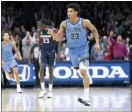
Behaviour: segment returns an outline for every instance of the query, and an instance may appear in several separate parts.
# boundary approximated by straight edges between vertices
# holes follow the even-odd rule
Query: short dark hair
[[[72,8],[79,13],[80,12],[80,8],[79,4],[75,3],[71,3],[67,5],[67,9],[70,8]]]

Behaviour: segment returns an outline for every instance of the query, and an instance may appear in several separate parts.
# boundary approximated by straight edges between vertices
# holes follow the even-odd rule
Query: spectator
[[[32,63],[31,62],[31,57],[34,57],[33,58],[33,63],[35,67],[36,83],[36,87],[39,87],[40,85],[39,81],[40,83],[39,78],[38,76],[40,67],[39,66],[39,38],[38,33],[35,38],[35,43],[32,47],[30,51],[30,53],[28,59],[28,64]],[[32,55],[33,55],[34,56],[32,56]]]
[[[66,60],[65,51],[66,47],[66,43],[64,41],[61,46],[61,49],[59,55],[60,53],[60,60],[66,61],[64,60]]]
[[[33,43],[35,43],[37,34],[37,32],[34,32],[32,38]]]
[[[89,53],[91,56],[91,52],[90,52],[93,45],[94,45],[95,41],[95,40],[92,33],[91,32],[89,36],[88,37],[88,41],[89,49]]]
[[[69,49],[68,46],[65,50],[66,61],[70,61]]]
[[[93,59],[98,60],[103,60],[104,58],[104,52],[105,48],[104,47],[104,43],[102,42],[100,42],[100,47],[101,47],[99,52],[95,52],[94,49],[95,43],[93,46],[91,50],[91,52]]]
[[[130,59],[132,62],[132,45],[130,45]]]
[[[13,39],[15,40],[17,49],[19,50],[21,55],[22,55],[22,40],[19,34],[16,34],[15,38]]]
[[[33,44],[32,39],[31,35],[30,37],[30,33],[31,32],[27,31],[27,35],[26,36],[22,41],[22,49],[23,59],[28,59],[31,48]]]
[[[36,31],[35,27],[33,26],[32,28],[31,35],[33,38],[33,36]]]
[[[129,44],[130,46],[130,38],[128,37],[126,37],[126,41],[125,39],[126,43],[126,47],[127,46],[128,53],[130,53]]]
[[[109,53],[110,52],[106,50],[104,53],[104,59],[102,60],[112,60],[111,54]]]
[[[66,57],[64,51],[60,51],[59,56],[60,54],[59,58],[60,56],[60,61],[66,61]]]
[[[112,59],[113,59],[113,49],[111,43],[106,46],[106,52],[107,50],[109,54]]]
[[[112,36],[110,36],[110,42],[112,43],[113,49],[113,58],[116,59],[125,59],[125,57],[127,61],[129,57],[129,56],[126,44],[123,42],[122,38],[123,37],[119,35],[117,38],[117,40],[114,40]]]
[[[26,30],[23,25],[20,27],[21,31],[21,35],[20,35],[22,39],[26,36]]]

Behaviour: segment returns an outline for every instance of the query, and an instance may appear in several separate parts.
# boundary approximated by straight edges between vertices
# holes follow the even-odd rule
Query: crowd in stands
[[[94,48],[95,42],[94,38],[91,32],[89,31],[87,36],[88,40],[90,57],[93,60],[114,60],[112,59],[119,60],[117,59],[125,60],[129,60],[132,56],[132,2],[128,2],[124,1],[120,2],[106,2],[102,1],[94,2],[92,1],[88,2],[85,1],[81,2],[76,2],[80,4],[80,17],[82,17],[88,19],[94,24],[98,31],[100,38],[100,43],[101,49],[98,53],[94,52]],[[67,12],[66,5],[71,2],[14,2],[12,1],[8,2],[4,1],[2,2],[1,3],[1,34],[2,36],[5,31],[11,32],[10,33],[15,41],[17,46],[20,51],[22,55],[23,59],[27,59],[31,48],[35,42],[36,33],[37,29],[37,22],[43,20],[41,19],[45,18],[52,21],[52,26],[53,26],[57,29],[58,29],[60,24],[63,20],[67,19]],[[65,35],[62,40],[58,43],[59,59],[59,60],[64,61],[69,61],[70,59],[69,55],[69,51],[66,44],[66,40]]]

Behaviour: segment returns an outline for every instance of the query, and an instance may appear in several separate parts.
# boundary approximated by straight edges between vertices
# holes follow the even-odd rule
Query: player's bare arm
[[[97,51],[101,50],[100,49],[99,41],[99,37],[97,29],[95,27],[89,20],[85,19],[84,18],[83,23],[84,27],[87,28],[92,31],[94,37],[96,42],[95,49]]]
[[[53,33],[55,32],[51,29],[46,29],[48,30],[48,34],[50,34],[56,41],[60,41],[62,37],[64,34],[66,26],[66,21],[63,21],[60,25],[59,31],[57,33]]]
[[[17,48],[15,43],[11,43],[13,44],[13,48],[14,50],[17,54],[19,60],[22,60],[22,57],[18,49]]]

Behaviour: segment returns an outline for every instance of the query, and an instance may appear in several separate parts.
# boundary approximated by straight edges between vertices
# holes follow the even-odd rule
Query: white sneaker
[[[21,88],[17,88],[17,93],[23,93],[22,89]]]
[[[40,98],[44,97],[45,94],[46,96],[46,91],[42,90],[41,90],[39,95],[38,98]]]
[[[52,98],[52,92],[50,90],[47,94],[48,99],[49,98]]]

